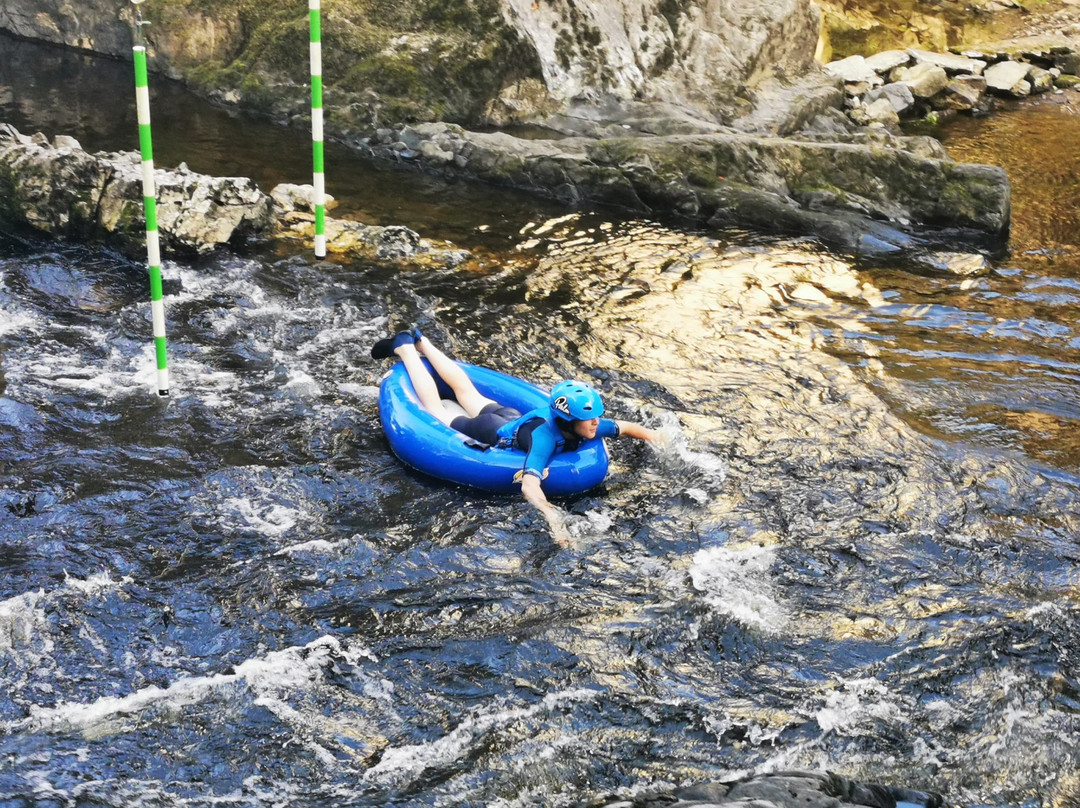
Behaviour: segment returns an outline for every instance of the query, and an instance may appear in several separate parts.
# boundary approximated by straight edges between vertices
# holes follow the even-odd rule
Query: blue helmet
[[[584,382],[569,380],[558,383],[552,390],[549,401],[550,410],[553,417],[564,421],[579,420],[587,420],[600,417],[604,414],[604,405],[598,392],[592,387]]]

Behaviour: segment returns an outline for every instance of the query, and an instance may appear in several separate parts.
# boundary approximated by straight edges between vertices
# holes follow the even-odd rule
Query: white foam
[[[21,594],[0,602],[0,651],[11,650],[22,654],[21,662],[28,663],[52,652],[53,642],[47,631],[48,624],[45,609],[48,604],[73,592],[88,597],[118,589],[131,581],[130,576],[114,581],[106,571],[83,579],[67,575],[63,586],[47,593],[42,589]],[[88,641],[94,640],[87,634]],[[33,646],[33,653],[28,652]]]
[[[651,444],[665,464],[681,471],[693,469],[703,473],[713,482],[720,483],[726,478],[727,467],[722,458],[709,452],[692,450],[689,445],[689,440],[683,432],[675,413],[665,412],[659,416],[660,423],[657,429],[661,435],[660,440]],[[701,489],[690,489],[699,493]]]
[[[696,552],[689,573],[693,587],[702,594],[711,608],[747,626],[773,634],[781,632],[786,624],[786,615],[773,596],[769,572],[776,556],[772,547],[756,547],[732,549],[724,547],[714,547]]]
[[[338,325],[341,314],[335,313],[332,322],[318,332],[311,341],[299,347],[296,353],[301,357],[315,352],[329,345],[338,346],[365,344],[371,341],[371,337],[376,334],[382,335],[384,328],[381,322],[370,322],[358,324],[351,324],[359,314],[354,307],[348,306],[345,314],[350,321],[349,325]]]
[[[566,703],[592,701],[599,695],[595,690],[577,689],[547,695],[537,704],[526,707],[497,708],[477,711],[466,717],[449,733],[431,742],[386,749],[378,763],[365,774],[365,778],[382,783],[406,781],[415,778],[429,768],[444,766],[462,758],[477,740],[493,729],[507,726],[562,707]]]
[[[184,265],[167,262],[163,263],[163,275],[177,277],[180,281],[181,291],[166,298],[168,305],[191,302],[217,296],[232,296],[246,301],[249,300],[256,305],[265,300],[265,293],[249,278],[258,266],[255,262],[243,261],[236,265],[224,265],[217,267],[213,274]]]
[[[321,539],[317,539],[284,547],[276,552],[274,556],[289,556],[300,553],[324,553],[328,554],[333,552],[338,548],[346,544],[350,543],[350,540],[345,540],[334,542]]]
[[[859,679],[846,682],[843,691],[834,691],[828,695],[825,706],[814,715],[818,724],[825,733],[833,732],[850,736],[873,734],[878,731],[873,724],[878,721],[903,721],[903,714],[884,684],[874,679]]]
[[[1062,608],[1056,603],[1048,601],[1044,601],[1028,608],[1026,611],[1026,617],[1031,618],[1039,615],[1048,613],[1055,616],[1065,616]]]
[[[0,602],[0,652],[10,650],[29,644],[41,626],[45,624],[46,618],[42,605],[45,595],[44,590],[25,593]]]
[[[336,388],[340,393],[360,399],[374,399],[378,397],[379,393],[379,386],[365,385],[345,382],[347,383],[339,383]]]
[[[230,527],[251,528],[265,535],[275,537],[284,534],[296,525],[301,515],[299,510],[275,503],[254,503],[249,498],[231,497],[221,502],[220,506],[223,526]],[[227,516],[239,517],[240,522],[230,521]]]
[[[287,390],[303,398],[313,398],[321,395],[321,388],[317,382],[307,373],[301,370],[291,370],[288,375],[288,379],[285,386]]]
[[[165,688],[150,686],[125,696],[105,696],[88,703],[66,702],[50,708],[32,707],[28,718],[6,724],[10,728],[41,732],[59,732],[80,731],[87,733],[120,717],[138,714],[163,703],[173,710],[201,702],[221,690],[237,683],[244,683],[260,704],[265,699],[278,699],[291,693],[308,692],[314,683],[321,681],[333,655],[341,656],[354,665],[362,658],[373,658],[364,648],[345,649],[336,638],[324,636],[302,647],[293,647],[245,661],[235,666],[233,673],[183,678]]]
[[[259,697],[254,700],[254,704],[264,707],[283,723],[306,735],[305,730],[309,731],[315,729],[311,721],[304,714],[277,698],[271,697]],[[312,752],[319,761],[326,767],[331,767],[337,763],[337,759],[330,751],[310,737],[304,737],[301,741],[302,746]]]
[[[97,595],[104,592],[116,590],[127,584],[132,583],[133,579],[129,575],[118,580],[113,580],[107,570],[84,579],[80,579],[70,575],[65,572],[65,588],[86,595]]]
[[[599,508],[588,511],[582,516],[567,513],[565,523],[572,537],[576,538],[587,537],[597,537],[608,533],[616,523],[609,509]]]
[[[395,693],[395,687],[393,683],[386,679],[381,679],[376,681],[372,681],[365,684],[363,689],[363,693],[366,697],[391,702]]]
[[[108,355],[88,365],[78,353],[54,341],[45,341],[37,346],[34,358],[22,367],[21,381],[29,385],[42,382],[48,386],[81,391],[105,398],[120,391],[126,392],[145,385],[138,375],[139,358],[123,355],[116,346],[110,346]],[[105,345],[110,343],[109,334],[101,329],[71,329],[85,332],[90,340]],[[142,358],[153,363],[153,344],[148,342],[142,352]]]
[[[33,314],[19,310],[13,311],[0,307],[0,337],[24,331],[39,331],[39,321]]]
[[[188,362],[171,363],[174,382],[173,387],[196,396],[205,406],[216,409],[232,406],[238,406],[240,402],[230,397],[239,391],[240,385],[236,374],[225,371],[210,371],[204,366]]]

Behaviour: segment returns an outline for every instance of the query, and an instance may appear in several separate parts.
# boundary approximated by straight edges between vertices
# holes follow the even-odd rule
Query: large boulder
[[[912,61],[912,55],[907,50],[887,50],[876,53],[865,59],[865,66],[879,74],[884,75],[897,68],[908,66]]]
[[[987,86],[987,82],[984,76],[962,75],[951,80],[946,88],[933,98],[932,102],[935,109],[969,111],[979,108],[983,101]]]
[[[872,220],[891,224],[873,237],[902,244],[912,239],[902,233],[917,225],[949,226],[1002,236],[1009,227],[1009,188],[1002,169],[953,163],[937,142],[927,138],[901,138],[883,134],[831,135],[842,142],[827,142],[814,137],[765,138],[727,132],[660,137],[566,138],[555,140],[522,140],[503,133],[462,132],[461,140],[453,141],[456,175],[465,174],[488,182],[540,191],[569,202],[610,204],[649,214],[678,213],[697,223],[730,224],[815,234],[846,246],[859,245],[864,234],[878,229]],[[386,131],[375,152],[400,159],[391,147],[398,134]],[[423,161],[423,152],[415,149],[413,160]],[[883,97],[878,102],[891,112],[890,102]]]
[[[71,139],[60,137],[51,143],[40,134],[28,138],[5,124],[0,133],[0,215],[55,235],[76,238],[113,240],[123,244],[141,243],[145,235],[141,160],[137,153],[89,155]],[[199,253],[255,235],[264,234],[272,227],[272,201],[248,178],[220,178],[197,174],[183,166],[173,171],[156,170],[158,228],[164,250]]]
[[[772,80],[821,74],[813,61],[822,18],[813,0],[741,0],[737,4],[698,0],[575,0],[571,3],[522,0],[459,3],[431,0],[377,6],[356,0],[342,0],[325,11],[324,71],[341,111],[328,110],[328,126],[367,128],[386,121],[447,119],[465,123],[541,121],[583,104],[625,115],[628,108],[657,103],[677,108],[713,125],[730,122],[753,110],[747,101]],[[177,77],[220,100],[258,107],[282,117],[306,114],[306,7],[219,0],[213,3],[146,3],[140,8],[150,21],[151,68]],[[0,28],[24,36],[125,58],[131,51],[131,4],[125,0],[5,0],[0,9]]]
[[[907,51],[917,63],[923,63],[938,66],[951,75],[962,74],[980,75],[986,67],[986,62],[984,61],[950,53],[939,53],[913,48]]]
[[[560,103],[582,98],[597,102],[661,101],[693,107],[709,117],[729,115],[736,110],[736,95],[742,88],[755,88],[776,75],[797,76],[811,70],[821,17],[812,0],[743,0],[739,3],[693,2],[667,2],[663,0],[577,0],[570,4],[524,0],[500,0],[501,12],[536,53],[548,92]]]
[[[936,95],[948,85],[949,79],[944,69],[936,65],[924,62],[916,64],[909,68],[902,68],[893,73],[897,81],[908,86],[915,97],[926,99]]]
[[[1013,61],[1004,61],[991,65],[984,73],[987,83],[988,90],[1015,97],[1023,97],[1029,95],[1031,91],[1031,86],[1027,79],[1030,67],[1027,63]]]
[[[864,103],[871,104],[883,98],[888,100],[897,115],[902,116],[915,106],[915,97],[910,86],[903,83],[891,83],[868,92],[864,97]]]

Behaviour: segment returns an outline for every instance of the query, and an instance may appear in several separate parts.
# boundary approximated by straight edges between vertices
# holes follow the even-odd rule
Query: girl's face
[[[574,434],[583,439],[588,440],[596,437],[599,421],[599,417],[585,420],[576,420],[572,421],[572,430]]]

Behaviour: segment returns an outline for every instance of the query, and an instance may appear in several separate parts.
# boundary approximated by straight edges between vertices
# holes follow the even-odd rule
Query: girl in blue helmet
[[[546,467],[556,452],[576,450],[584,441],[609,437],[628,437],[651,442],[661,437],[658,432],[636,423],[603,418],[604,404],[596,390],[584,382],[569,380],[554,385],[547,405],[524,414],[484,396],[478,391],[462,368],[414,328],[375,343],[371,350],[372,358],[381,359],[396,355],[403,363],[421,403],[428,412],[450,427],[488,445],[519,448],[527,454],[524,466],[518,476],[525,499],[543,514],[556,541],[564,546],[570,542],[562,512],[549,502],[541,487]],[[466,415],[455,414],[445,406],[434,379],[420,357],[426,358],[440,378],[448,384]]]

